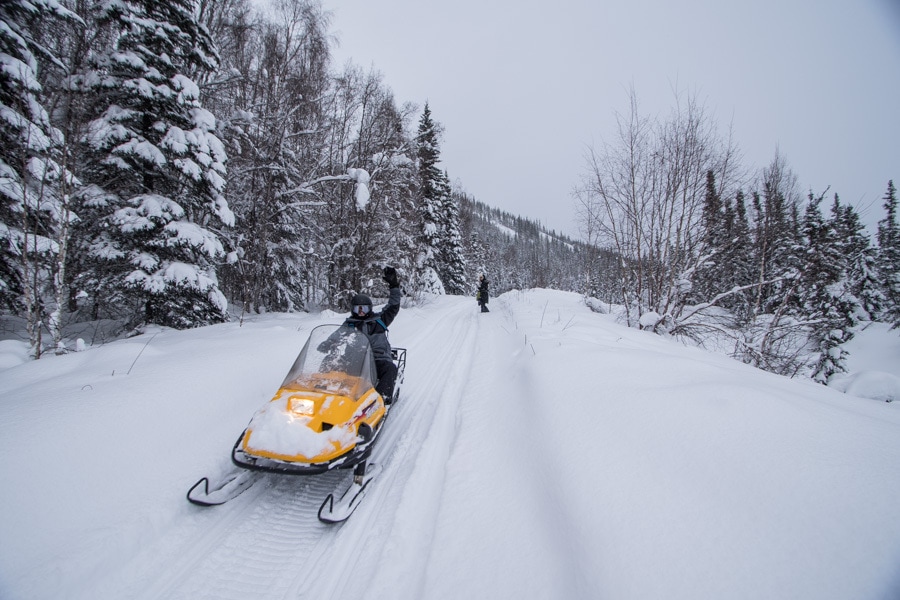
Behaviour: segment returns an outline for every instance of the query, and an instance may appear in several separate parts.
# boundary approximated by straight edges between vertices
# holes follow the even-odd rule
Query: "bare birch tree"
[[[715,123],[696,99],[690,96],[683,105],[676,94],[676,106],[669,118],[662,122],[639,114],[636,93],[630,93],[630,113],[617,116],[617,139],[598,150],[591,147],[587,157],[587,171],[582,184],[575,194],[580,207],[583,228],[620,256],[620,299],[625,308],[625,318],[629,326],[637,325],[656,330],[673,328],[684,308],[686,292],[690,290],[692,273],[705,257],[700,228],[705,194],[706,172],[713,171],[725,182],[735,182],[737,170],[736,151],[731,141],[720,138]]]

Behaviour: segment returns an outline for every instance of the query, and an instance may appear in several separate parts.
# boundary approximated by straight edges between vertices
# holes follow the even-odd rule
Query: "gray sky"
[[[429,103],[434,118],[443,125],[442,161],[452,180],[482,202],[577,236],[571,192],[585,169],[584,154],[587,146],[615,141],[615,114],[629,112],[628,93],[633,85],[641,114],[665,116],[674,105],[675,90],[698,97],[726,135],[730,125],[748,168],[766,167],[779,149],[805,190],[837,192],[843,201],[855,204],[871,229],[883,217],[882,202],[889,178],[900,186],[900,0],[617,0],[558,0],[552,3],[527,0],[324,0],[340,43],[334,52],[337,66],[350,59],[361,67],[379,70],[399,102]]]

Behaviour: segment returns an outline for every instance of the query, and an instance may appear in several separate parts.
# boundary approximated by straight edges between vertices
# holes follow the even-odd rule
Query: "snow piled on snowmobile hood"
[[[283,456],[292,456],[299,455],[310,458],[350,447],[356,439],[355,432],[339,427],[335,427],[327,431],[317,432],[304,425],[310,421],[309,417],[293,415],[288,405],[290,397],[296,392],[284,391],[255,414],[248,427],[251,431],[248,443],[252,449],[265,451]],[[325,398],[325,405],[333,400],[333,395]]]

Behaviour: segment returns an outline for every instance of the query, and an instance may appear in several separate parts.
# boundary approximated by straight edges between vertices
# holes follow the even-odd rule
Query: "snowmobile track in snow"
[[[143,553],[146,560],[135,568],[157,572],[155,587],[133,591],[133,597],[172,599],[206,597],[228,600],[252,598],[312,598],[363,597],[380,567],[386,534],[394,530],[427,532],[433,528],[444,480],[444,466],[456,436],[460,398],[466,393],[465,382],[472,366],[477,330],[475,319],[464,319],[464,327],[455,313],[436,316],[428,329],[396,342],[410,349],[409,365],[399,402],[393,409],[370,459],[384,468],[367,491],[367,497],[347,523],[331,526],[320,523],[316,515],[323,498],[347,484],[353,473],[348,469],[311,476],[266,476],[227,505],[206,508],[188,507],[194,513],[193,535],[162,539]],[[435,500],[423,506],[401,506],[406,485],[427,488]],[[429,348],[429,356],[440,356],[436,364],[417,363],[416,347]],[[416,559],[424,567],[428,552],[423,551]]]
[[[458,313],[433,316],[431,328],[415,328],[420,334],[404,336],[402,342],[409,350],[409,362],[400,401],[393,409],[385,430],[374,450],[372,460],[382,465],[385,469],[371,485],[366,499],[353,516],[343,525],[332,546],[319,556],[313,572],[326,574],[311,581],[300,581],[292,597],[315,598],[392,597],[391,589],[398,584],[397,576],[391,576],[392,549],[386,548],[388,532],[403,538],[430,539],[443,484],[445,463],[450,450],[445,441],[454,437],[456,422],[459,400],[465,392],[465,386],[455,382],[465,381],[471,368],[476,340],[475,320],[465,320],[465,326],[461,328]],[[415,573],[423,575],[428,553],[425,548],[403,548],[421,568],[411,569],[405,574],[406,585],[414,585]],[[435,499],[420,506],[409,506],[404,503],[406,487],[413,487],[418,495],[426,488]],[[440,359],[429,363],[416,362],[416,348],[430,348],[429,355]],[[345,566],[335,571],[334,564]]]
[[[291,580],[285,576],[294,576],[306,570],[299,566],[307,564],[317,545],[325,543],[328,529],[317,520],[316,514],[322,498],[351,477],[351,471],[339,471],[312,477],[288,476],[267,476],[226,506],[190,509],[200,513],[198,527],[206,527],[200,536],[183,540],[179,548],[167,553],[171,564],[161,567],[158,572],[166,574],[154,589],[144,591],[147,598],[183,598],[212,597],[223,600],[242,599],[253,597],[278,598],[288,589]]]

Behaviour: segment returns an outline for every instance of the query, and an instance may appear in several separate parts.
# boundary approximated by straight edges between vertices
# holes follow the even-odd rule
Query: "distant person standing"
[[[477,301],[481,308],[481,312],[489,312],[487,305],[489,300],[488,281],[483,273],[479,275],[479,287],[476,296]]]

